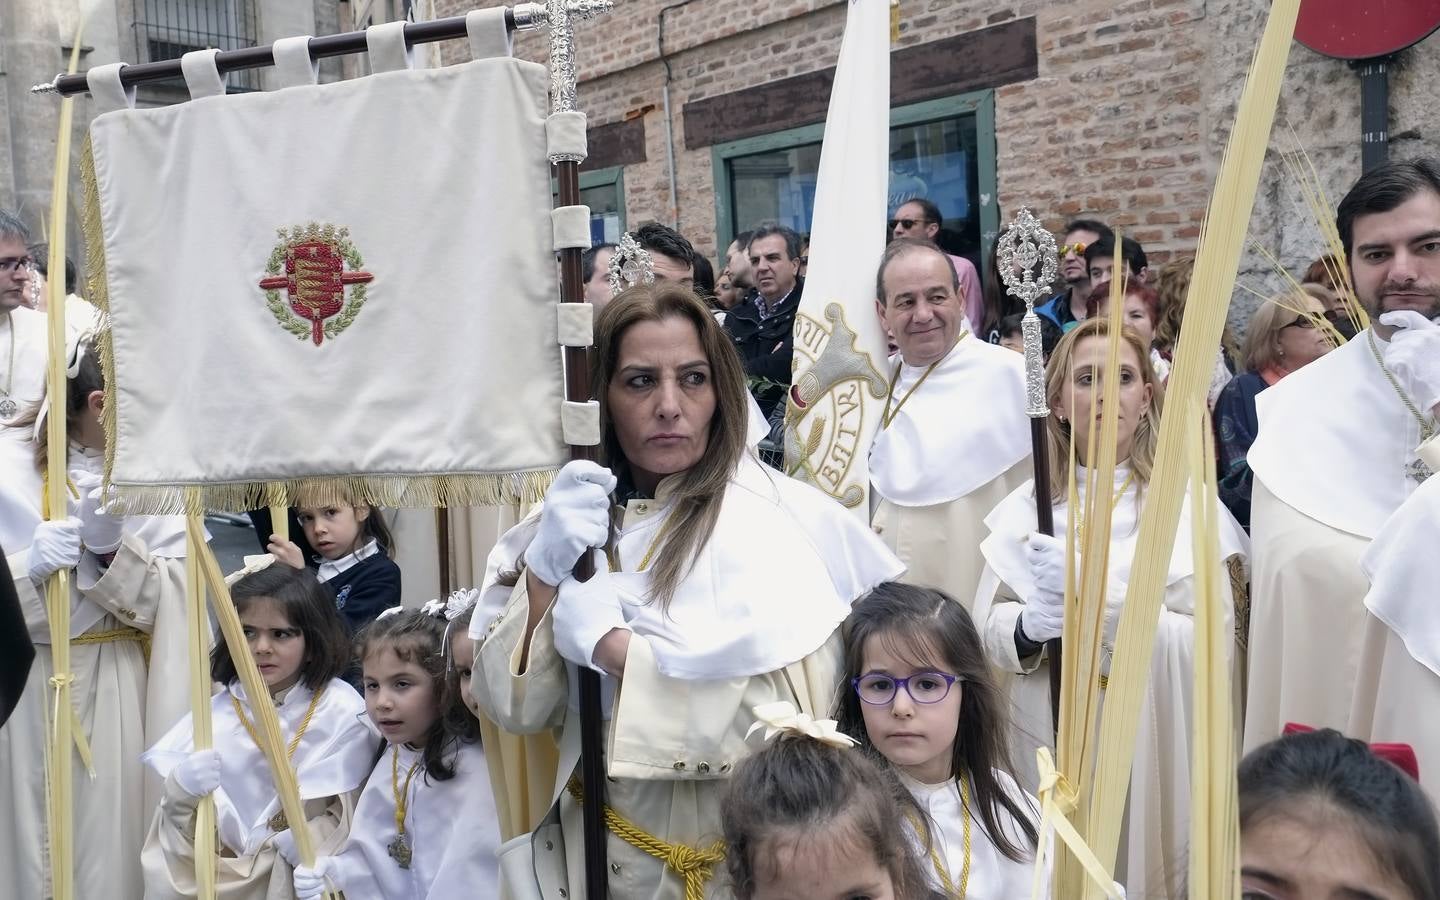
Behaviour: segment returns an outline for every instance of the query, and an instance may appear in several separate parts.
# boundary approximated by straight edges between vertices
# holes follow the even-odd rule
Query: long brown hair
[[[878,587],[855,605],[845,623],[845,678],[835,712],[839,730],[859,740],[868,754],[880,758],[867,733],[860,700],[849,681],[863,675],[865,645],[873,637],[885,643],[896,655],[918,666],[932,666],[961,680],[951,690],[962,690],[957,736],[952,749],[950,777],[968,780],[974,790],[974,809],[981,824],[997,850],[1016,863],[1031,860],[1039,837],[1034,822],[1035,810],[1022,807],[995,775],[997,769],[1012,774],[1014,769],[1007,746],[1006,701],[994,683],[976,626],[962,604],[937,589],[888,581]],[[1018,824],[1020,835],[1002,825],[1005,813]]]
[[[919,821],[924,814],[891,770],[878,765],[860,750],[833,746],[800,734],[783,734],[737,765],[721,801],[722,830],[726,845],[725,861],[736,900],[750,900],[757,888],[757,870],[779,865],[777,841],[847,841],[845,849],[867,849],[889,874],[897,900],[922,900],[934,896],[916,847],[909,839],[905,823]]]
[[[673,493],[674,509],[654,566],[652,598],[665,607],[713,533],[724,492],[742,456],[748,427],[748,410],[743,366],[734,346],[706,306],[693,292],[674,283],[635,286],[615,296],[596,320],[596,349],[592,359],[592,390],[599,403],[602,433],[599,462],[610,467],[623,480],[629,476],[629,462],[625,457],[608,410],[608,391],[619,365],[621,342],[631,326],[680,317],[693,325],[709,363],[716,402],[705,453],[695,465],[682,474]]]
[[[388,647],[402,660],[420,666],[430,678],[438,715],[426,735],[422,756],[427,780],[446,781],[455,778],[459,752],[462,746],[479,740],[479,725],[472,717],[452,714],[446,704],[462,702],[447,689],[447,668],[448,648],[445,644],[447,630],[444,615],[432,615],[417,609],[407,609],[375,620],[363,628],[355,638],[354,657],[362,665],[371,654]]]
[[[1109,337],[1109,321],[1104,315],[1088,319],[1066,334],[1054,351],[1047,366],[1046,385],[1046,401],[1052,412],[1047,418],[1050,459],[1052,499],[1060,499],[1067,494],[1070,462],[1071,424],[1060,420],[1054,411],[1061,399],[1069,378],[1075,347],[1087,337]],[[1121,326],[1121,341],[1133,350],[1139,360],[1139,369],[1144,383],[1152,388],[1148,412],[1137,425],[1131,447],[1129,465],[1139,485],[1147,485],[1153,471],[1158,441],[1159,422],[1163,409],[1163,388],[1150,362],[1149,349],[1133,329]]]

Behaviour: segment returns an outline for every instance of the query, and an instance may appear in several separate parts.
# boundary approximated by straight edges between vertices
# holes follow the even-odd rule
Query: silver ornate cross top
[[[1058,268],[1057,246],[1054,237],[1027,208],[1020,208],[1013,224],[997,240],[996,251],[999,272],[1009,294],[1025,303],[1026,313],[1022,321],[1022,331],[1026,372],[1026,414],[1033,418],[1042,418],[1048,415],[1044,384],[1044,362],[1040,321],[1034,310],[1034,303],[1047,294],[1056,277]]]

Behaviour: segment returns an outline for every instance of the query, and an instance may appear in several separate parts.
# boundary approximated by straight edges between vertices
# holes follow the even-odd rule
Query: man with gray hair
[[[16,436],[8,426],[40,401],[43,390],[47,352],[47,332],[45,316],[25,306],[34,263],[28,252],[29,230],[12,214],[0,209],[0,430],[8,441]]]
[[[746,252],[750,265],[755,288],[728,313],[725,324],[740,353],[748,376],[768,382],[753,389],[756,400],[767,419],[782,400],[791,380],[791,364],[793,349],[793,326],[805,280],[799,274],[800,238],[794,230],[774,222],[767,222],[758,226],[750,235]]]

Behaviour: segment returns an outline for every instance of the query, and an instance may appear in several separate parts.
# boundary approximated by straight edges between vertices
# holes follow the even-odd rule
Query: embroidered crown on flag
[[[82,162],[90,296],[110,314],[101,349],[106,378],[107,477],[122,509],[148,513],[180,511],[189,487],[209,509],[245,510],[274,502],[273,485],[292,503],[297,491],[333,488],[356,500],[391,506],[474,505],[536,501],[566,456],[560,423],[563,383],[554,306],[558,297],[547,142],[547,74],[544,66],[500,55],[433,70],[411,70],[399,31],[399,47],[371,47],[372,76],[318,85],[306,59],[299,79],[273,92],[226,95],[210,54],[187,66],[190,101],[161,109],[117,108],[95,119]]]

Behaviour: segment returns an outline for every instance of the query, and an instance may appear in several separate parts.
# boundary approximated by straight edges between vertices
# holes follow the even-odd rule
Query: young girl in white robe
[[[497,897],[499,829],[484,754],[478,742],[475,719],[454,709],[461,701],[446,686],[446,623],[442,605],[433,602],[424,610],[388,611],[363,631],[357,641],[368,715],[387,742],[357,805],[348,841],[336,855],[319,858],[314,867],[298,867],[293,880],[299,900],[322,897],[326,882],[349,897],[382,900],[446,900],[458,897]]]
[[[75,733],[89,745],[91,767],[88,771],[77,744],[66,751],[62,760],[72,768],[75,897],[139,900],[143,891],[140,855],[145,829],[159,794],[159,783],[148,784],[140,757],[146,747],[183,715],[189,702],[185,643],[183,519],[174,516],[111,516],[99,486],[106,438],[99,419],[104,403],[104,381],[98,357],[82,339],[69,347],[66,395],[49,409],[65,417],[68,447],[46,447],[45,414],[23,413],[0,440],[0,537],[36,656],[21,698],[0,737],[0,868],[6,875],[5,897],[43,898],[50,895],[45,777],[43,771],[55,701],[49,613],[45,601],[46,579],[61,568],[70,571],[70,691]],[[47,522],[41,517],[45,460],[51,452],[67,453],[67,510]]]
[[[894,776],[835,729],[833,720],[815,721],[783,701],[755,707],[756,730],[765,725],[767,746],[738,763],[722,797],[720,813],[725,844],[726,896],[744,900],[947,900],[932,888],[916,843],[910,839],[908,824],[924,814]]]
[[[307,825],[320,853],[333,852],[345,841],[356,794],[372,767],[378,742],[364,721],[364,702],[354,688],[339,678],[350,660],[349,640],[331,599],[310,571],[273,566],[241,576],[230,589],[252,653],[273,699],[306,810]],[[293,843],[268,764],[257,744],[257,716],[240,683],[228,646],[220,640],[212,652],[211,678],[226,687],[211,699],[213,750],[194,750],[193,718],[186,716],[145,755],[145,760],[165,781],[164,798],[152,821],[143,856],[147,900],[196,897],[195,814],[201,797],[214,795],[218,828],[217,891],[226,900],[288,900],[293,897],[291,866],[281,858]]]
[[[939,590],[894,582],[879,586],[855,607],[846,623],[846,684],[836,712],[840,730],[858,738],[866,751],[889,762],[925,813],[925,820],[909,823],[926,861],[930,883],[948,896],[979,900],[1006,900],[1031,896],[1039,805],[1016,784],[1009,761],[1003,696],[993,683],[978,631],[965,607]]]

